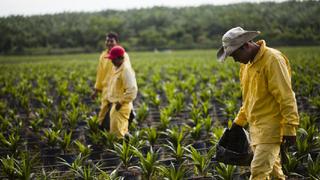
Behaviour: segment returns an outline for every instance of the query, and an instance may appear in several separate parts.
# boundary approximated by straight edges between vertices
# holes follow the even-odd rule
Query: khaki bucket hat
[[[245,43],[253,39],[261,33],[258,31],[247,31],[240,27],[236,27],[231,29],[224,34],[222,38],[222,45],[219,49],[217,53],[217,57],[218,61],[222,62],[223,61],[231,54]]]

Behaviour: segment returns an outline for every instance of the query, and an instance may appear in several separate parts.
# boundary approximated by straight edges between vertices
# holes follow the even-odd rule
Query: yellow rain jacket
[[[134,71],[131,66],[130,62],[126,58],[122,65],[118,68],[113,66],[110,78],[107,84],[106,92],[103,98],[105,100],[109,103],[113,103],[110,113],[110,132],[115,133],[119,137],[123,137],[128,131],[128,121],[131,110],[133,106],[132,101],[136,98],[138,89]],[[119,102],[123,106],[117,111],[115,108],[115,103]]]
[[[282,136],[289,135],[296,135],[296,129],[299,124],[299,120],[295,95],[291,86],[291,71],[288,59],[280,52],[274,49],[267,47],[265,41],[262,40],[257,42],[260,46],[260,50],[255,57],[252,63],[245,64],[241,64],[240,71],[240,79],[243,102],[242,106],[234,122],[239,125],[242,126],[249,122],[249,129],[252,145],[267,143],[278,143],[282,142]]]
[[[106,57],[108,53],[108,51],[106,50],[102,52],[100,56],[98,65],[97,70],[96,81],[95,85],[95,89],[102,91],[106,86],[107,81],[106,78],[108,73],[110,73],[113,65]]]
[[[97,70],[96,78],[95,89],[99,90],[102,92],[101,97],[104,97],[106,96],[106,92],[108,81],[111,75],[110,74],[112,70],[113,66],[112,62],[107,58],[108,52],[108,50],[106,50],[102,52],[100,56],[98,65]],[[101,123],[105,117],[107,110],[107,105],[108,103],[102,98],[101,107],[100,105],[100,110],[98,118]],[[130,59],[127,53],[125,53],[124,58],[125,56],[125,61],[127,61],[131,66],[130,62]]]

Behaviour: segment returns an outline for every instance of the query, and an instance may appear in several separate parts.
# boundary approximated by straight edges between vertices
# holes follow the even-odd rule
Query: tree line
[[[134,9],[123,11],[109,10],[89,13],[81,12],[67,12],[49,15],[19,16],[0,17],[0,54],[6,54],[80,52],[95,52],[104,49],[105,34],[111,31],[119,33],[121,44],[130,50],[194,49],[213,48],[220,46],[222,34],[232,27],[239,26],[252,30],[260,30],[262,33],[260,38],[265,39],[273,46],[312,45],[320,45],[320,5],[319,1],[313,0],[311,1],[288,1],[280,3],[271,2],[257,3],[243,3],[217,6],[211,5],[206,5],[195,7],[172,8],[166,7],[158,7],[138,9]]]

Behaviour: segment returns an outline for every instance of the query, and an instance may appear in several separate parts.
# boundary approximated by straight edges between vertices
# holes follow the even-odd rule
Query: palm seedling
[[[5,117],[0,114],[0,130],[1,130],[0,132],[4,132],[13,127],[12,122],[10,119]]]
[[[212,118],[209,116],[208,116],[202,120],[204,127],[206,131],[206,134],[207,138],[211,136],[211,134],[210,134],[212,130]]]
[[[172,99],[175,99],[175,94],[177,90],[176,91],[175,83],[171,82],[165,82],[163,85],[163,89],[165,93],[166,97],[168,101]]]
[[[32,172],[32,168],[35,162],[35,160],[37,156],[29,157],[31,156],[27,153],[22,153],[20,157],[21,157],[21,160],[15,160],[16,167],[15,170],[19,179],[25,179],[23,180],[31,179],[36,175],[33,173]]]
[[[164,130],[168,128],[171,120],[171,116],[172,112],[171,113],[170,109],[166,108],[164,108],[160,110],[160,123],[161,121],[160,128],[162,130]]]
[[[163,146],[169,150],[169,154],[175,159],[176,165],[178,165],[179,166],[183,164],[186,159],[185,155],[186,149],[181,143],[180,141],[179,144],[175,146],[172,142],[168,141],[166,142],[169,144],[163,144]]]
[[[127,171],[130,164],[130,162],[133,156],[133,153],[132,146],[130,146],[124,139],[121,145],[120,143],[115,143],[114,148],[114,150],[109,150],[111,151],[117,154],[117,155],[120,159],[122,163],[123,168]]]
[[[69,124],[72,129],[75,129],[78,122],[79,116],[80,118],[80,113],[78,108],[76,107],[74,106],[76,105],[72,105],[72,108],[69,112],[68,110],[66,114],[67,116],[67,120]]]
[[[142,123],[147,117],[149,113],[149,109],[147,104],[146,103],[142,103],[138,109],[137,111],[136,120],[140,123]]]
[[[198,141],[200,140],[201,136],[203,123],[200,121],[199,120],[198,124],[197,124],[192,128],[190,128],[190,134],[193,140]]]
[[[100,162],[96,163],[96,164],[91,161],[92,160],[87,160],[85,155],[84,157],[82,153],[80,153],[75,160],[71,163],[69,163],[65,160],[61,158],[60,157],[61,163],[60,161],[61,164],[66,166],[70,169],[73,174],[75,179],[91,180],[95,180],[99,178],[108,180],[116,176],[111,176],[109,175],[100,169],[102,165]]]
[[[193,161],[195,173],[196,175],[205,176],[203,177],[210,175],[209,172],[209,171],[211,168],[211,161],[216,151],[215,146],[211,147],[205,155],[201,153],[191,146],[190,145],[188,150],[187,148],[188,153],[189,153],[188,157]]]
[[[20,142],[20,136],[17,132],[13,131],[13,133],[12,131],[8,137],[7,139],[0,131],[0,142],[3,146],[8,148],[11,153],[14,154],[18,153],[18,149]]]
[[[78,140],[76,140],[75,143],[78,148],[78,149],[84,158],[85,157],[86,157],[90,155],[92,151],[91,146],[92,145],[86,145],[82,143]]]
[[[193,125],[197,125],[202,118],[202,112],[200,108],[196,108],[198,107],[192,105],[190,113],[191,119],[192,120],[190,120]]]
[[[30,123],[29,127],[31,128],[34,133],[38,133],[39,132],[42,125],[43,125],[44,121],[42,118],[37,118],[39,117],[35,118],[30,121]]]
[[[222,136],[224,132],[224,129],[226,129],[218,125],[216,125],[212,130],[213,135],[212,144],[217,144],[220,139]]]
[[[70,104],[73,106],[73,110],[75,106],[79,104],[79,94],[75,93],[70,93],[69,98],[69,100]]]
[[[297,152],[298,157],[306,156],[307,154],[311,153],[315,153],[320,152],[320,147],[319,138],[317,134],[316,133],[317,130],[313,128],[309,128],[307,132],[304,128],[299,128],[297,132],[297,137],[298,137],[296,142]],[[314,127],[313,125],[312,127]]]
[[[144,133],[144,131],[136,131],[131,134],[127,134],[129,139],[128,141],[130,145],[138,149],[139,149],[143,148],[146,144],[146,142],[142,137]]]
[[[210,94],[212,94],[210,89],[207,88],[203,89],[200,93],[200,98],[202,101],[206,101],[210,100],[212,95]]]
[[[174,98],[170,99],[169,98],[169,103],[170,103],[169,107],[171,107],[175,113],[177,113],[181,112],[182,108],[183,110],[184,104],[184,94],[180,92],[178,93],[176,93]]]
[[[61,80],[59,84],[58,82],[58,85],[56,89],[57,89],[59,96],[66,97],[67,97],[68,87],[68,82],[70,82],[66,80],[62,80],[62,82]]]
[[[307,170],[309,175],[311,179],[320,179],[320,155],[319,153],[314,161],[309,153],[308,155],[308,157]]]
[[[227,165],[223,163],[218,163],[216,167],[215,165],[215,169],[217,173],[216,177],[219,179],[224,180],[232,180],[236,169],[236,166],[232,165]]]
[[[146,128],[144,132],[145,132],[147,139],[151,146],[154,147],[155,144],[159,136],[159,134],[158,134],[156,129],[151,127],[150,128]]]
[[[153,89],[149,87],[144,87],[146,88],[142,90],[143,97],[147,100],[148,100],[149,103],[156,107],[159,107],[161,100],[160,102],[160,97]]]
[[[15,179],[16,175],[15,168],[15,160],[13,156],[9,156],[8,154],[6,158],[1,158],[0,160],[3,172],[4,172],[6,176],[7,175],[10,180],[11,180]]]
[[[59,139],[59,144],[65,155],[66,153],[69,149],[69,147],[71,143],[72,132],[71,130],[68,134],[67,131],[65,131],[62,138],[60,136]]]
[[[16,159],[12,156],[7,155],[7,157],[5,158],[0,159],[1,164],[4,172],[8,177],[10,179],[31,179],[34,177],[34,173],[31,172],[36,156],[30,157],[31,156],[27,153],[22,153],[20,156],[21,160]]]
[[[300,137],[304,137],[301,139],[306,139],[310,147],[310,153],[314,153],[315,154],[320,152],[320,143],[319,138],[320,140],[320,134],[318,128],[316,124],[316,118],[308,116],[307,114],[302,113],[301,116],[301,122],[300,126],[301,128],[300,133],[301,133]]]
[[[169,167],[161,166],[156,167],[159,169],[160,175],[162,177],[166,180],[183,180],[188,171],[186,167],[183,165],[176,167],[171,163]]]
[[[173,147],[177,147],[180,144],[182,144],[184,139],[185,139],[186,135],[185,133],[186,129],[184,126],[183,126],[180,131],[177,126],[172,127],[174,128],[169,129],[168,128],[164,134],[168,137],[168,140],[175,146]]]
[[[101,132],[102,140],[101,140],[104,146],[108,149],[114,149],[114,145],[118,140],[117,136],[113,133],[111,133],[105,130],[106,131],[99,131]]]
[[[46,129],[44,129],[44,135],[43,139],[45,139],[47,143],[48,146],[52,149],[54,149],[59,141],[60,132],[62,131],[58,130],[54,130],[50,128]]]
[[[92,116],[88,118],[87,119],[87,128],[90,130],[88,131],[94,132],[98,132],[99,130],[99,120],[97,116],[95,115],[96,116]]]
[[[202,112],[204,117],[208,117],[209,115],[209,111],[210,105],[209,100],[204,101],[201,105],[202,105]]]
[[[142,172],[143,178],[143,179],[148,180],[152,180],[154,176],[157,169],[158,168],[156,168],[159,163],[158,159],[159,153],[160,148],[155,152],[154,152],[152,147],[150,147],[150,151],[147,152],[146,157],[136,148],[132,146],[133,152],[139,159],[139,165],[141,166],[134,166],[137,168]]]
[[[101,133],[102,131],[95,132],[91,131],[89,131],[87,137],[89,141],[86,142],[92,145],[96,145],[94,146],[98,147],[104,143],[106,144],[110,142],[109,141],[105,142],[102,142],[102,139],[105,137],[101,135],[103,134]]]

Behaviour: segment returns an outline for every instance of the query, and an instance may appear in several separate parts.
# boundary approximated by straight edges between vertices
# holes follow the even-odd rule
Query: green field
[[[230,59],[225,63],[216,62],[216,50],[191,50],[189,51],[140,52],[129,52],[138,83],[139,92],[134,104],[137,114],[136,120],[129,126],[132,136],[128,142],[118,140],[111,134],[97,129],[97,114],[99,107],[99,99],[92,101],[90,96],[94,83],[99,54],[81,54],[50,56],[0,56],[0,167],[0,179],[27,179],[31,177],[53,179],[57,178],[68,179],[107,179],[114,170],[122,177],[130,175],[147,179],[159,179],[170,176],[185,179],[212,177],[219,179],[248,178],[248,168],[228,165],[211,161],[214,154],[215,146],[223,131],[234,118],[241,104],[241,96],[238,73],[239,65]],[[300,126],[296,145],[287,152],[289,161],[282,165],[286,173],[291,179],[320,179],[320,131],[320,47],[284,47],[279,49],[287,55],[291,63],[293,88],[296,94],[300,117]],[[198,144],[199,148],[193,149]]]

